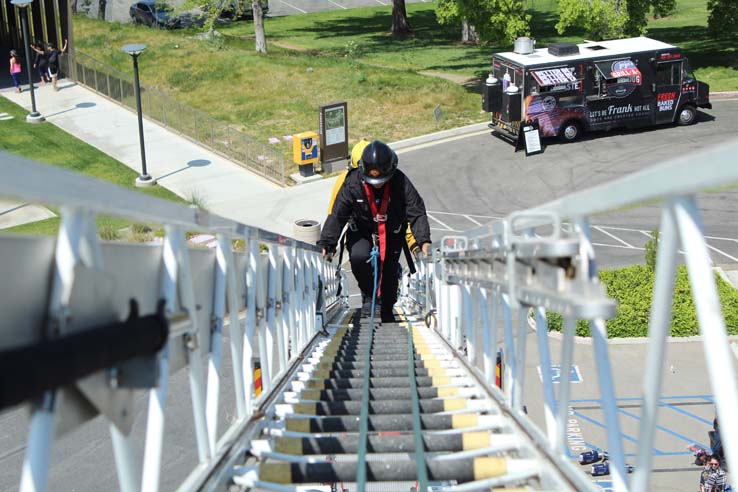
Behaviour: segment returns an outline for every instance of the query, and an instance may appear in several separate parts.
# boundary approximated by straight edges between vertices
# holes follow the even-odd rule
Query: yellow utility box
[[[299,165],[300,176],[310,176],[314,174],[313,163],[318,162],[318,151],[319,137],[317,133],[312,131],[308,131],[292,135],[293,149],[293,159],[295,163]]]

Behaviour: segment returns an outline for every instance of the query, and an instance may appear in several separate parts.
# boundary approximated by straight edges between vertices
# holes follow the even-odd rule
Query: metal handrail
[[[548,346],[546,311],[560,313],[564,318],[560,374],[567,375],[572,362],[576,319],[589,320],[604,416],[613,489],[619,492],[645,492],[650,489],[652,455],[670,322],[678,249],[684,253],[706,356],[705,361],[712,387],[729,469],[738,469],[738,380],[695,195],[738,187],[737,141],[680,157],[590,189],[572,194],[435,243],[433,257],[421,262],[419,278],[407,282],[402,288],[412,303],[423,306],[429,326],[437,316],[437,331],[491,387],[495,384],[495,362],[499,350],[505,353],[504,392],[498,392],[502,404],[510,406],[522,427],[530,428],[531,421],[523,414],[527,329],[534,325],[543,385],[545,425],[542,433],[532,430],[540,446],[568,467],[566,440],[570,378],[561,376],[557,402],[550,372],[551,353]],[[599,283],[589,221],[590,216],[627,207],[652,205],[659,203],[662,208],[655,283],[649,326],[650,337],[642,389],[643,407],[634,479],[628,482],[606,331],[605,320],[614,314],[614,306]],[[498,340],[497,325],[502,312],[502,337]]]
[[[181,102],[161,91],[141,84],[142,111],[145,116],[171,130],[232,160],[236,163],[282,186],[287,184],[287,166],[284,156],[266,144],[260,143],[240,130],[205,113]],[[74,77],[77,82],[135,112],[136,110],[133,76],[120,71],[76,49],[70,56],[74,58],[73,64],[66,57],[62,57],[62,70],[68,75]]]
[[[203,212],[199,209],[145,195],[60,169],[0,152],[0,167],[5,177],[0,183],[0,196],[57,206],[62,220],[57,238],[0,235],[3,271],[25,281],[0,287],[0,352],[21,347],[31,348],[73,335],[79,336],[127,316],[128,300],[134,299],[142,316],[154,313],[163,299],[169,327],[168,342],[158,355],[128,360],[122,366],[100,371],[77,381],[73,392],[64,387],[45,391],[42,399],[32,404],[32,416],[21,479],[21,491],[44,491],[47,487],[52,446],[57,430],[64,433],[89,421],[98,412],[108,420],[121,492],[159,491],[170,376],[187,367],[199,464],[180,486],[183,491],[199,487],[226,456],[260,407],[266,403],[299,363],[304,351],[313,346],[334,317],[344,312],[346,297],[336,297],[341,282],[316,246]],[[95,218],[102,214],[161,224],[166,232],[160,243],[146,244],[99,241]],[[137,462],[132,433],[135,392],[149,388],[149,402],[143,461]],[[232,385],[235,420],[218,426],[224,389]],[[192,231],[213,234],[213,249],[198,249],[188,245],[187,234]],[[263,393],[256,395],[253,361],[261,362]],[[222,374],[223,351],[230,352],[233,374]],[[245,242],[245,251],[233,251],[233,240]]]

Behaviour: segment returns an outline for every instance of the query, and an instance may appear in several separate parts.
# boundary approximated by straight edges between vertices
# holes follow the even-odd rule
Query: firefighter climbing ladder
[[[595,490],[591,480],[567,458],[565,434],[570,385],[564,377],[556,393],[551,382],[546,311],[564,316],[561,367],[571,366],[575,320],[590,320],[614,490],[644,492],[650,488],[650,468],[677,253],[681,248],[689,271],[713,389],[724,436],[738,436],[738,397],[736,376],[694,194],[738,183],[738,141],[696,155],[684,156],[605,185],[571,195],[433,244],[433,254],[419,263],[419,274],[404,283],[395,324],[359,318],[348,306],[344,276],[339,277],[314,246],[213,216],[201,210],[136,194],[90,179],[4,154],[0,196],[55,206],[62,218],[57,238],[0,235],[0,269],[5,280],[0,298],[0,410],[26,402],[32,411],[20,488],[21,492],[48,491],[53,441],[102,414],[108,424],[120,491],[158,492],[162,479],[172,382],[179,370],[186,371],[198,465],[178,480],[178,491],[413,491],[464,492],[495,489],[541,491]],[[615,305],[599,284],[588,222],[590,216],[623,207],[658,202],[662,211],[649,352],[643,383],[644,406],[635,471],[629,482],[626,472],[604,321],[615,314]],[[119,216],[164,227],[160,241],[143,244],[100,241],[95,224],[98,216]],[[525,414],[524,374],[530,353],[536,353],[543,375],[545,425],[540,429]],[[144,442],[135,442],[133,431],[136,396],[148,392]],[[185,240],[192,231],[216,236],[216,248],[193,248]],[[729,468],[738,469],[738,449],[729,437],[725,438]],[[502,388],[495,386],[499,350],[506,354]],[[254,362],[260,362],[263,392],[255,396]],[[224,423],[221,416],[225,402],[233,402],[233,420]],[[528,351],[528,339],[535,340],[536,350]]]

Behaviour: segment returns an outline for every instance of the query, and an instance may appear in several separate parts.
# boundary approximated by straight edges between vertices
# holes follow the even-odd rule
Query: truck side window
[[[682,75],[682,62],[671,62],[669,63],[659,63],[657,67],[657,83],[660,85],[673,85],[681,83]]]

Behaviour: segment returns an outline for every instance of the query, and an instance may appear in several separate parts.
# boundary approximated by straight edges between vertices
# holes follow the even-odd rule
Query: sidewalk
[[[212,213],[280,234],[292,236],[292,224],[298,219],[313,219],[323,221],[334,179],[329,179],[290,188],[283,188],[159,125],[144,119],[146,157],[148,172],[165,188],[186,199],[197,196]],[[69,80],[60,80],[58,93],[54,93],[50,85],[38,86],[35,92],[38,111],[51,123],[116,159],[137,172],[141,172],[141,162],[136,114]],[[2,96],[30,111],[30,97],[27,87],[20,95],[11,89],[2,92]]]
[[[290,187],[283,188],[159,125],[144,119],[144,128],[147,170],[163,187],[186,199],[196,196],[211,213],[287,236],[293,236],[293,225],[296,220],[313,219],[323,223],[335,177]],[[35,91],[38,111],[51,123],[109,155],[139,173],[141,166],[137,119],[135,113],[69,80],[60,80],[58,93],[54,93],[50,85],[40,86]],[[475,125],[444,131],[409,139],[389,144],[399,153],[436,142],[488,131],[486,122]],[[12,88],[0,92],[2,96],[30,111],[30,96],[26,86],[23,93],[15,93]]]

